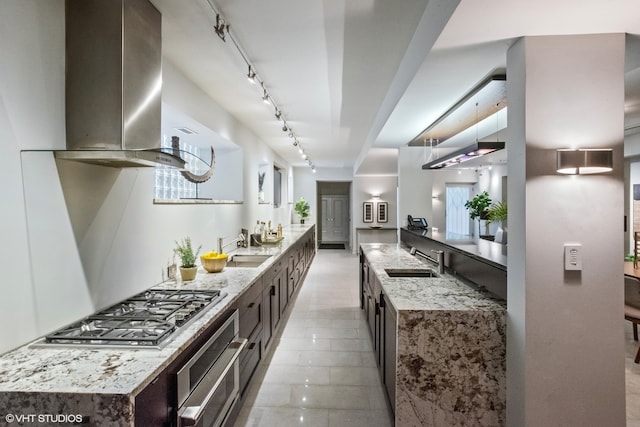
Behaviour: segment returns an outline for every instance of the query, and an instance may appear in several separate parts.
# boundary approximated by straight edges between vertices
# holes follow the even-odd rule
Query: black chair
[[[638,342],[638,325],[640,322],[640,280],[625,275],[625,306],[624,311],[625,315],[625,319],[632,322],[634,340]],[[640,346],[634,360],[635,363],[640,363]]]

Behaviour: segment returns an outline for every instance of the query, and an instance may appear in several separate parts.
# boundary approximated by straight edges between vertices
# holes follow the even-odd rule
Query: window
[[[161,166],[155,168],[155,177],[154,198],[164,200],[191,198],[197,198],[197,184],[190,182],[183,177],[180,170],[167,167]],[[182,140],[180,143],[181,150],[185,151],[194,155],[181,154],[181,156],[186,162],[186,166],[188,170],[194,170],[198,167],[197,163],[202,155],[200,147],[186,143]],[[167,141],[163,139],[161,147],[171,149],[171,140]]]
[[[472,234],[471,222],[468,210],[464,206],[465,202],[471,199],[473,186],[469,184],[446,184],[446,206],[445,210],[446,224],[446,237],[451,239],[462,238],[469,238]]]

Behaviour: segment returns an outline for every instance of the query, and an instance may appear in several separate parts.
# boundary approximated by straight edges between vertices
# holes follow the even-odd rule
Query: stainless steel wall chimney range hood
[[[66,151],[55,151],[56,158],[74,160],[115,167],[136,167],[162,165],[183,168],[185,163],[181,158],[161,150],[161,14],[148,0],[66,0],[66,126],[67,138]]]

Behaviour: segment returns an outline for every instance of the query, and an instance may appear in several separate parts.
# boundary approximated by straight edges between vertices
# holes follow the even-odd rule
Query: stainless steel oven
[[[239,326],[238,312],[236,309],[230,317],[181,369],[177,372],[177,387],[178,405],[177,426],[217,427],[222,425],[226,417],[239,395],[239,356],[248,340],[238,338]]]

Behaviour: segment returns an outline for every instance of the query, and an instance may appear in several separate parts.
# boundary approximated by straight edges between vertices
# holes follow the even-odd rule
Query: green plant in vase
[[[507,204],[501,201],[492,204],[487,211],[487,217],[490,222],[500,222],[504,229],[504,224],[507,220],[508,212]]]
[[[187,281],[194,280],[196,275],[197,269],[195,262],[199,253],[201,246],[194,252],[190,237],[186,237],[180,242],[176,241],[176,246],[174,249],[174,253],[179,256],[181,262],[180,269],[182,280]]]
[[[469,211],[471,220],[478,219],[479,228],[480,230],[480,220],[484,219],[488,219],[488,209],[491,205],[492,201],[487,191],[485,191],[475,196],[473,199],[466,201],[464,205]],[[486,228],[488,229],[488,223]]]
[[[300,216],[300,224],[304,224],[305,219],[309,216],[310,208],[310,207],[307,201],[302,197],[296,203],[294,207],[295,212]]]

